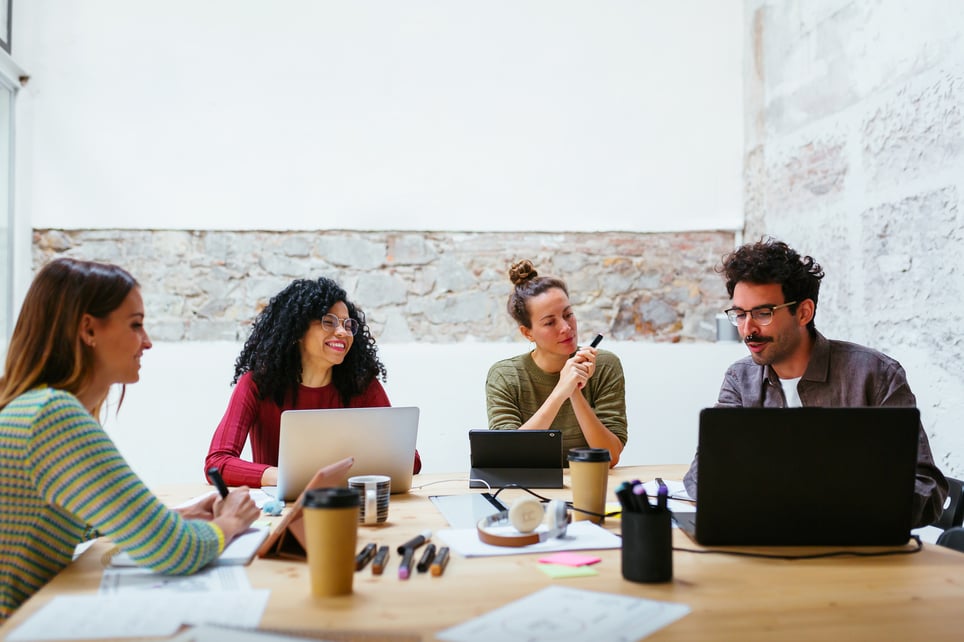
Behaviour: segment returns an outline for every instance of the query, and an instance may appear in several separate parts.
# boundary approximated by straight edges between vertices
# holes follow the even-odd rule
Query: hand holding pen
[[[242,532],[254,522],[260,515],[260,510],[253,501],[247,487],[240,487],[231,492],[224,482],[217,468],[210,468],[207,472],[208,479],[217,487],[220,498],[216,500],[213,505],[214,520],[223,530],[227,540]]]
[[[565,373],[566,366],[571,367],[571,372],[578,379],[575,383],[575,388],[580,389],[584,388],[589,379],[594,374],[595,368],[595,349],[603,338],[603,334],[597,334],[589,346],[580,348],[576,352],[572,354],[563,371]]]

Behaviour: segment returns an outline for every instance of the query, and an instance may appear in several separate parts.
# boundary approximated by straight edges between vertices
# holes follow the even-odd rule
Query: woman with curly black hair
[[[234,389],[226,411],[213,436],[205,464],[205,470],[216,466],[227,485],[276,486],[281,414],[284,410],[356,407],[383,407],[391,404],[379,380],[385,381],[387,371],[377,356],[377,347],[365,322],[364,313],[349,300],[345,291],[333,280],[322,277],[316,280],[296,279],[273,298],[256,319],[251,332],[235,364]],[[253,462],[243,460],[239,457],[250,433]],[[415,452],[414,473],[421,471],[421,460]]]

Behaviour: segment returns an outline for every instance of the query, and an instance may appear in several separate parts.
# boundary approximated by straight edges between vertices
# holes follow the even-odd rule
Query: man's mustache
[[[749,334],[744,339],[744,343],[751,343],[772,342],[772,337],[762,336],[763,335]]]

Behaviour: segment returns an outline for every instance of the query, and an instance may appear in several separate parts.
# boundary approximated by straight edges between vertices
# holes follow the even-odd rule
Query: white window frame
[[[0,148],[0,169],[8,187],[5,194],[0,195],[0,220],[5,227],[4,232],[0,237],[3,246],[0,250],[0,317],[0,357],[4,357],[14,320],[14,301],[19,260],[17,239],[20,227],[15,207],[16,179],[15,165],[16,151],[16,98],[26,74],[16,64],[5,50],[0,49],[0,100],[8,101],[4,122],[0,122],[6,141],[6,149]]]

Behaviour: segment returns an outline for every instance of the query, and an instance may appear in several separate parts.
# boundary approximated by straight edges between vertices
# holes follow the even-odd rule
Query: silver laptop
[[[278,497],[288,501],[296,499],[319,468],[346,457],[354,457],[354,464],[348,474],[352,476],[374,474],[391,476],[391,493],[407,492],[411,488],[419,414],[418,407],[378,407],[284,411],[281,416],[278,469]]]

